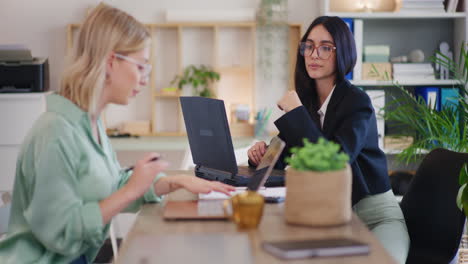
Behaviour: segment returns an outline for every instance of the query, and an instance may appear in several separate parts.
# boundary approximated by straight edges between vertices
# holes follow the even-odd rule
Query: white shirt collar
[[[323,126],[324,120],[328,105],[334,90],[336,86],[335,84],[334,86],[324,102],[323,103],[319,110],[317,111],[318,115],[319,113],[321,126],[323,129]]]

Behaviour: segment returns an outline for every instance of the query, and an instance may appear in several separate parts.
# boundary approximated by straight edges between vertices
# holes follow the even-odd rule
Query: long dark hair
[[[323,25],[333,38],[336,48],[336,78],[335,83],[339,83],[345,79],[345,75],[353,69],[356,62],[356,50],[354,37],[348,27],[343,20],[338,17],[320,16],[313,21],[300,41],[305,42],[309,34],[314,27],[319,25]],[[298,47],[295,74],[295,84],[296,90],[302,103],[309,111],[316,110],[317,94],[314,80],[310,78],[307,72],[304,59]]]

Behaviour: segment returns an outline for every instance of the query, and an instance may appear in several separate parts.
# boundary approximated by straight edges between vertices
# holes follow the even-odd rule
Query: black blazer
[[[303,146],[302,139],[307,138],[312,142],[316,142],[320,136],[340,144],[343,151],[349,155],[353,175],[352,192],[352,204],[355,204],[367,195],[387,192],[390,188],[387,167],[386,156],[378,147],[378,137],[375,113],[368,95],[345,80],[337,84],[328,105],[322,130],[320,126],[320,119],[316,112],[318,108],[316,103],[308,110],[303,106],[298,107],[280,117],[275,123],[280,132],[279,137],[286,142],[286,147],[276,165],[275,169],[284,169],[285,165],[284,158],[290,155],[290,148],[296,146]]]

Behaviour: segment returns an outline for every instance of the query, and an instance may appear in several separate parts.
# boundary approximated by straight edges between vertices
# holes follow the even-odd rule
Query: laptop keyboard
[[[240,166],[239,168],[238,166],[238,174],[241,175],[249,176],[253,176],[255,172],[255,168],[252,168],[244,166]]]
[[[199,200],[197,209],[198,211],[198,215],[205,216],[213,216],[224,215],[223,205],[223,201],[221,200]]]

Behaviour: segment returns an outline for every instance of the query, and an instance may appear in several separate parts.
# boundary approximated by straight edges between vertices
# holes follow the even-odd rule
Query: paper
[[[223,193],[213,191],[213,192],[206,194],[199,194],[199,200],[221,199],[229,199],[230,197],[242,192],[246,191],[246,187],[236,187],[236,190],[233,192],[231,192],[231,196],[226,195]],[[266,197],[285,197],[286,192],[286,188],[284,187],[270,187],[268,188],[262,187],[258,192],[262,195]]]

